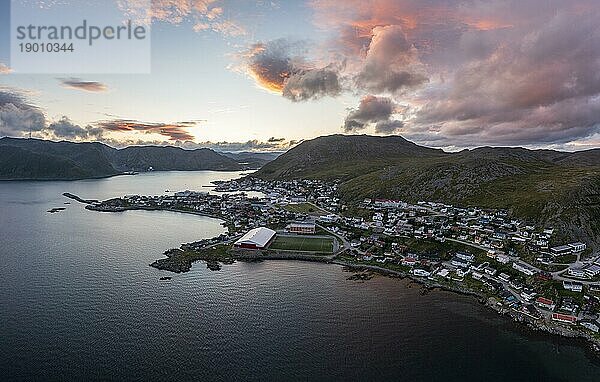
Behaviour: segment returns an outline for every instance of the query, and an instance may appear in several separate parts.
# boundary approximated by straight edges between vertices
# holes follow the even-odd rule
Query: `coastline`
[[[263,251],[232,249],[228,245],[234,240],[230,237],[223,238],[219,237],[195,243],[183,244],[180,249],[172,249],[164,252],[165,258],[159,259],[149,265],[157,269],[178,273],[188,272],[192,267],[194,263],[200,260],[205,261],[209,269],[216,271],[221,270],[221,264],[231,264],[237,261],[287,260],[317,262],[329,264],[334,264],[357,270],[363,270],[403,279],[408,279],[421,285],[425,291],[437,289],[468,296],[476,298],[478,302],[502,316],[507,316],[519,326],[534,331],[572,339],[585,341],[589,348],[596,356],[600,356],[600,339],[589,333],[585,332],[574,326],[570,327],[541,317],[532,317],[523,312],[502,304],[497,296],[476,291],[464,284],[457,285],[438,282],[427,278],[415,276],[405,271],[386,268],[375,265],[355,263],[341,260],[337,257],[345,251],[329,255],[321,255],[297,252],[282,252],[270,250]],[[210,214],[203,212],[178,209],[179,208],[128,206],[104,209],[91,205],[87,205],[86,209],[102,212],[120,212],[130,210],[165,211],[190,214],[219,219],[226,228],[229,221],[226,216]]]
[[[512,309],[508,309],[500,306],[495,298],[486,296],[478,292],[469,289],[444,285],[397,271],[375,266],[369,265],[354,264],[341,261],[334,261],[331,263],[359,270],[367,270],[388,276],[390,275],[404,279],[408,279],[419,284],[427,290],[441,290],[462,295],[476,298],[478,302],[502,316],[508,318],[520,327],[536,332],[559,337],[582,341],[587,345],[586,348],[598,359],[600,359],[600,339],[594,337],[585,332],[568,328],[559,324],[551,324],[547,322],[528,318]]]
[[[107,179],[122,176],[132,176],[139,175],[139,173],[134,174],[126,171],[113,174],[100,176],[78,177],[71,178],[71,177],[43,178],[0,178],[0,182],[28,182],[35,181],[46,182],[57,181],[72,182],[86,180],[92,180]],[[178,172],[252,172],[257,170],[255,169],[247,169],[231,170],[225,169],[221,170],[217,169],[208,169],[204,170],[156,170],[148,173]]]
[[[531,334],[536,333],[572,341],[577,344],[583,346],[596,360],[600,360],[600,339],[594,337],[585,332],[570,328],[557,323],[556,324],[542,320],[534,320],[512,309],[501,306],[495,298],[489,297],[482,293],[463,287],[446,285],[403,272],[372,265],[352,263],[336,259],[335,256],[311,255],[299,253],[286,253],[264,254],[252,253],[252,251],[239,251],[231,254],[228,261],[223,262],[223,264],[232,264],[236,261],[262,261],[266,260],[285,261],[301,261],[321,263],[341,266],[356,271],[364,271],[376,273],[383,276],[407,280],[420,285],[423,289],[423,295],[434,290],[439,290],[473,298],[480,304],[504,318],[509,320],[520,330],[526,330]],[[215,266],[213,263],[221,261],[213,259],[208,260],[200,258],[192,261],[192,265],[199,260],[205,261],[209,269],[216,271],[221,270],[221,266]],[[182,272],[188,272],[191,268]],[[161,270],[152,264],[150,265]]]
[[[72,178],[68,177],[58,178],[0,178],[0,182],[25,182],[38,181],[42,182],[61,181],[70,182],[74,181],[89,180],[93,180],[106,179],[119,176],[133,175],[126,173],[116,173],[116,174],[88,177],[78,177]]]

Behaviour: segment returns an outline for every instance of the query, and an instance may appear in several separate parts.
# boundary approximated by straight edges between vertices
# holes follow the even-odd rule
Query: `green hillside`
[[[254,175],[265,179],[298,178],[342,179],[340,193],[346,203],[352,205],[365,198],[397,198],[412,202],[423,200],[443,202],[463,206],[474,206],[509,209],[514,215],[532,222],[558,228],[569,238],[600,242],[600,150],[570,153],[547,150],[530,150],[519,148],[482,148],[451,153],[419,146],[398,137],[343,136],[333,135],[304,142],[261,169]]]

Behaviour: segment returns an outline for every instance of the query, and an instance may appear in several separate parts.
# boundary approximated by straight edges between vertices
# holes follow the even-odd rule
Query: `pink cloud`
[[[148,23],[153,21],[157,21],[175,24],[180,24],[185,21],[189,20],[194,22],[194,30],[198,32],[207,30],[211,30],[229,36],[239,36],[246,33],[245,28],[235,20],[225,16],[223,0],[152,0],[152,5],[151,9],[147,9],[147,0],[118,0],[119,5],[123,11],[130,15]]]

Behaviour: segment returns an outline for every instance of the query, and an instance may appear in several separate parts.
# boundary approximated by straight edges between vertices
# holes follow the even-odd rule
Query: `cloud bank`
[[[564,144],[589,139],[600,133],[600,25],[600,2],[592,0],[564,1],[556,0],[371,0],[316,0],[308,2],[314,13],[314,24],[330,36],[326,42],[301,44],[284,39],[255,44],[243,53],[247,71],[259,86],[295,101],[313,100],[326,96],[335,97],[344,94],[360,96],[360,104],[345,117],[342,129],[347,132],[366,130],[381,134],[401,133],[418,142],[442,146],[511,145]],[[401,118],[394,117],[389,104],[402,104]]]
[[[46,119],[44,113],[36,106],[31,103],[27,98],[25,92],[10,88],[0,88],[0,136],[21,136],[25,134],[33,133],[42,131],[46,126]]]
[[[117,0],[118,7],[131,17],[134,17],[140,21],[145,23],[158,22],[164,22],[178,25],[186,21],[191,21],[193,24],[193,29],[198,32],[205,31],[213,31],[228,36],[240,36],[246,33],[245,28],[238,22],[229,16],[226,16],[224,0],[152,0],[152,5],[151,10],[147,8],[148,0]]]

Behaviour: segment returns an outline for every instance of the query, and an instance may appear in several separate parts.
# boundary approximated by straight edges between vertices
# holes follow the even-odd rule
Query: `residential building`
[[[525,274],[529,276],[535,275],[537,272],[534,268],[524,263],[514,262],[513,261],[512,267],[516,270]]]
[[[555,309],[556,305],[552,300],[542,297],[538,297],[536,300],[536,305],[538,305],[540,307],[551,311]]]
[[[575,316],[557,313],[553,313],[552,316],[552,320],[556,321],[570,324],[574,324],[577,322],[577,318]]]
[[[578,282],[570,281],[563,281],[563,285],[564,289],[570,290],[576,292],[582,292],[583,288],[583,284],[582,284]]]
[[[573,252],[573,248],[569,245],[560,245],[562,246],[558,246],[550,248],[551,254],[554,256],[560,256],[568,254],[570,254]]]
[[[571,247],[573,253],[574,252],[575,253],[584,251],[586,248],[586,243],[576,242],[575,243],[571,243],[567,245],[570,247]]]

